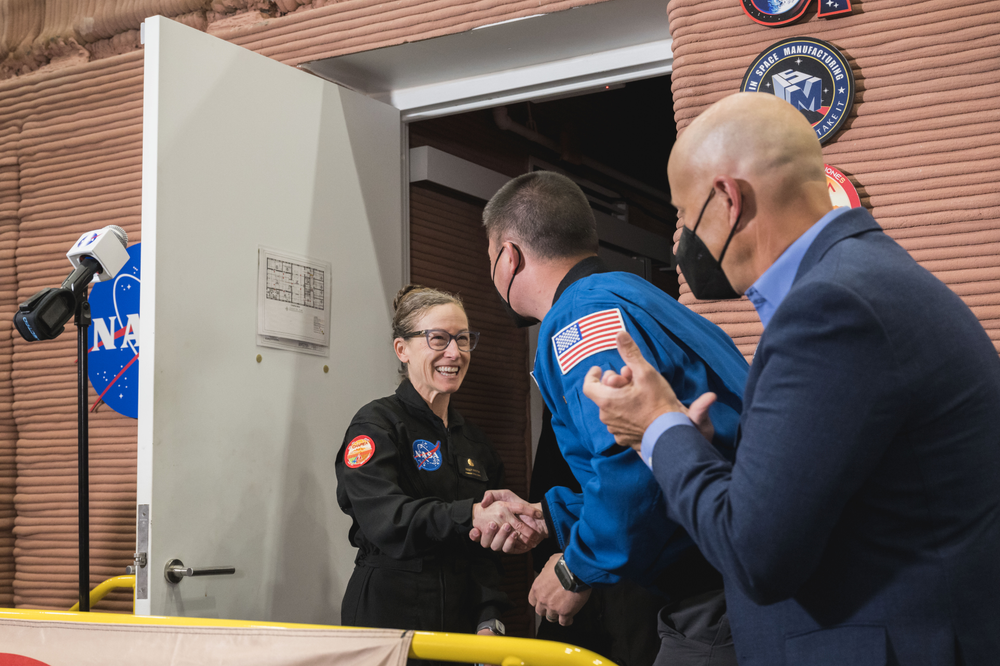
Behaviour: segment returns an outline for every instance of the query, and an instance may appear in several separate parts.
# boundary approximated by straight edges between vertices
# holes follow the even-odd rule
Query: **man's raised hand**
[[[620,444],[640,451],[643,433],[658,416],[668,412],[678,412],[687,413],[687,409],[680,403],[672,389],[660,373],[644,359],[638,347],[625,330],[617,334],[618,351],[626,365],[620,374],[611,370],[605,371],[603,377],[599,367],[591,368],[584,380],[583,391],[600,409],[599,417]]]

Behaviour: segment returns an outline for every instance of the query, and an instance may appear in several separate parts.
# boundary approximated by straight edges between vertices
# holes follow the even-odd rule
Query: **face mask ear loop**
[[[742,212],[737,219],[732,228],[718,260],[720,267],[724,256],[733,237],[739,225]]]
[[[492,271],[491,279],[495,282],[495,275],[497,268],[499,264],[499,260],[505,248],[506,247],[502,246],[500,252],[499,252]]]
[[[709,203],[713,197],[715,192],[714,187],[713,187],[701,210],[697,219],[694,227],[691,231],[691,233],[696,233],[698,227],[701,221],[705,210],[706,210]]]
[[[522,261],[522,255],[520,250],[517,246],[512,244],[512,247],[517,250],[518,256],[518,260],[517,264],[514,269],[511,279],[508,285],[507,298],[507,302],[509,306],[510,303],[510,292],[512,285],[513,280],[517,273]]]

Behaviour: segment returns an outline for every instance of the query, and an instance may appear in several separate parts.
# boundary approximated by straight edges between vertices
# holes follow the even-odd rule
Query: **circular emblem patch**
[[[812,125],[821,144],[832,137],[844,123],[853,105],[855,90],[853,72],[845,57],[829,43],[814,38],[796,37],[777,42],[761,53],[747,70],[741,85],[741,91],[770,93],[790,103],[804,115]]]
[[[839,170],[829,165],[825,165],[825,169],[831,201],[835,208],[845,207],[854,208],[861,207],[861,202],[859,194],[851,181]]]
[[[129,260],[113,280],[94,284],[89,298],[92,316],[91,337],[88,355],[88,373],[91,384],[101,400],[118,413],[133,418],[138,417],[138,394],[141,266],[140,267],[141,243],[128,247]]]
[[[791,22],[801,17],[804,13],[811,0],[741,0],[742,7],[747,16],[757,23],[768,26],[780,26]]]
[[[419,439],[414,441],[412,447],[414,460],[419,470],[432,471],[439,469],[442,463],[441,446],[440,442],[432,443],[426,440]]]
[[[344,459],[346,465],[351,468],[357,468],[363,465],[371,459],[375,451],[375,446],[373,440],[366,436],[358,436],[351,440],[345,450]]]

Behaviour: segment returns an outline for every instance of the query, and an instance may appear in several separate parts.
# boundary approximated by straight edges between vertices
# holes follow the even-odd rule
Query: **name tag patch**
[[[375,449],[374,441],[370,438],[362,435],[351,440],[345,450],[344,459],[346,465],[351,468],[357,468],[368,462],[373,456]]]
[[[616,348],[616,333],[625,328],[620,310],[616,308],[594,313],[578,319],[555,334],[552,339],[557,361],[561,371],[564,375],[584,359],[598,353]]]
[[[477,460],[470,458],[459,458],[460,474],[467,477],[479,480],[488,480],[483,467]]]
[[[433,443],[426,440],[419,439],[414,441],[412,445],[413,457],[418,469],[425,471],[434,471],[440,468],[442,462],[441,445],[440,441]]]

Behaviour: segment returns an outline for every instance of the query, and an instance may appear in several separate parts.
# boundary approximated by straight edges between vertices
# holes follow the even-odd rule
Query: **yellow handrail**
[[[540,640],[508,637],[497,637],[414,631],[408,657],[419,659],[500,664],[504,666],[606,666],[612,663],[594,652],[566,644]],[[186,617],[141,616],[94,612],[85,613],[20,609],[0,609],[0,620],[7,619],[148,625],[200,626],[219,627],[276,627],[306,629],[359,629],[351,627]]]
[[[121,575],[106,580],[90,591],[90,607],[93,608],[97,603],[105,598],[112,590],[122,588],[134,589],[135,585],[135,575]],[[68,610],[74,612],[79,610],[79,601]]]
[[[614,665],[611,661],[591,651],[568,644],[542,640],[510,637],[491,637],[468,634],[456,634],[414,631],[408,657],[416,659],[494,664],[505,666],[589,666]]]

